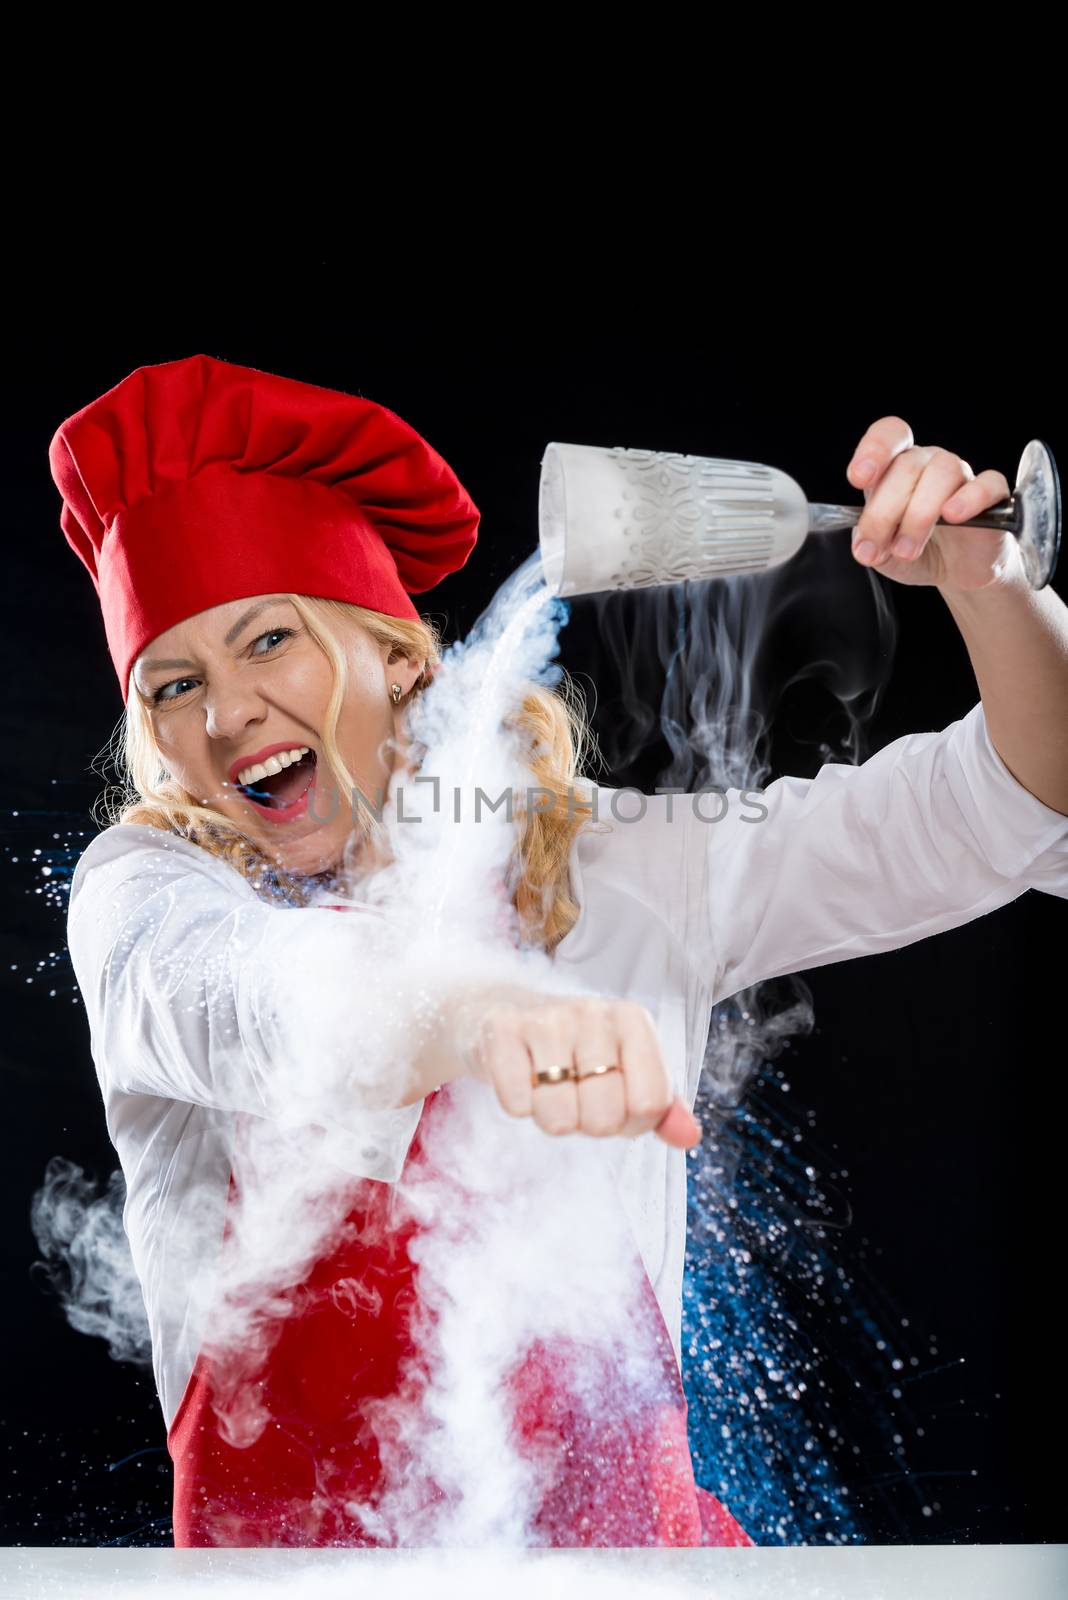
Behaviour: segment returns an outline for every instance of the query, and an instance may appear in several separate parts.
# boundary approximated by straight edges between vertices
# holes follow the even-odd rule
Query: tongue
[[[305,756],[301,761],[286,768],[278,774],[267,775],[256,783],[255,787],[260,790],[267,790],[269,797],[266,802],[281,807],[291,803],[299,796],[308,785],[309,778],[310,760]]]

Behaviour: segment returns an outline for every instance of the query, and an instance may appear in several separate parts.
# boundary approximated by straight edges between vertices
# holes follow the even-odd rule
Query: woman
[[[539,1544],[745,1544],[753,1541],[725,1507],[693,1483],[679,1367],[687,1150],[700,1136],[692,1114],[712,1005],[767,977],[906,944],[994,909],[1034,886],[1068,897],[1068,775],[1059,733],[1068,705],[1064,605],[1013,580],[1014,541],[978,530],[931,530],[964,475],[962,520],[1005,496],[1005,483],[940,452],[916,451],[901,419],[882,419],[861,442],[876,464],[854,550],[892,577],[938,584],[971,649],[983,702],[943,732],[906,735],[857,768],[829,764],[812,780],[780,778],[754,803],[729,790],[725,813],[667,794],[621,805],[618,791],[586,784],[587,805],[563,804],[579,768],[583,723],[568,701],[532,684],[517,719],[534,777],[558,802],[523,816],[519,861],[503,886],[516,914],[512,937],[542,948],[585,994],[577,999],[501,984],[494,971],[436,974],[434,1023],[404,1085],[382,1104],[290,1071],[308,1030],[332,1027],[303,997],[293,970],[369,973],[358,1007],[374,1005],[374,920],[357,915],[347,868],[376,866],[378,842],[361,809],[320,805],[320,797],[381,794],[408,759],[405,712],[439,665],[439,641],[409,599],[467,562],[480,514],[446,463],[399,417],[372,402],[199,356],[138,370],[59,427],[50,450],[65,535],[94,578],[124,702],[128,801],[81,857],[71,887],[67,941],[87,1009],[109,1129],[127,1179],[125,1223],[148,1309],[157,1384],[174,1465],[176,1544],[398,1543],[397,1529],[373,1515],[383,1488],[382,1440],[360,1421],[408,1381],[420,1280],[408,1250],[420,1226],[389,1203],[459,1077],[480,1077],[507,1112],[553,1134],[581,1131],[613,1146],[621,1202],[640,1261],[644,1326],[663,1354],[662,1384],[641,1414],[608,1422],[583,1414],[551,1352],[525,1351],[512,1377],[519,1441],[556,1441],[553,1476],[524,1536]],[[300,1298],[247,1359],[219,1354],[173,1263],[225,1241],[240,1204],[240,1153],[248,1119],[291,1125],[298,1114],[331,1134],[330,1156],[353,1179],[342,1227],[299,1284]],[[374,1283],[373,1300],[346,1301],[338,1286]],[[233,1420],[251,1403],[257,1420],[242,1437]]]

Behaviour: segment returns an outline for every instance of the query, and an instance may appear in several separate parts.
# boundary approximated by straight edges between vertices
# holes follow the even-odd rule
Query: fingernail
[[[869,562],[874,555],[876,550],[875,544],[871,540],[863,539],[855,546],[854,553],[861,561]]]
[[[875,464],[869,459],[863,458],[854,465],[853,477],[861,485],[866,484],[874,474],[876,469]]]
[[[894,540],[891,547],[892,553],[904,558],[908,558],[912,556],[915,548],[914,542],[909,538],[905,536],[900,536]]]

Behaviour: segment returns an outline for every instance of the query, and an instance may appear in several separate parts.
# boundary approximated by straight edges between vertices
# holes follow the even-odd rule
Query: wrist
[[[1026,574],[1018,541],[1010,538],[1005,542],[1005,558],[994,565],[994,574],[988,583],[980,587],[965,588],[947,581],[935,586],[948,604],[982,612],[1000,605],[1016,603],[1034,593]]]
[[[449,1052],[455,1064],[454,1076],[470,1076],[481,1082],[490,1082],[490,1077],[482,1053],[483,1030],[490,1008],[518,1008],[530,1003],[532,995],[530,990],[521,985],[504,981],[483,982],[463,987],[448,998],[445,1009],[445,1028],[449,1042]]]

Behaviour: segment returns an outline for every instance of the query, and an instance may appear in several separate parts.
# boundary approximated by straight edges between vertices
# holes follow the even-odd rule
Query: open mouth
[[[305,793],[313,780],[317,757],[313,750],[309,750],[300,760],[274,774],[268,774],[251,785],[238,785],[238,792],[253,802],[269,809],[281,810],[291,805]]]

